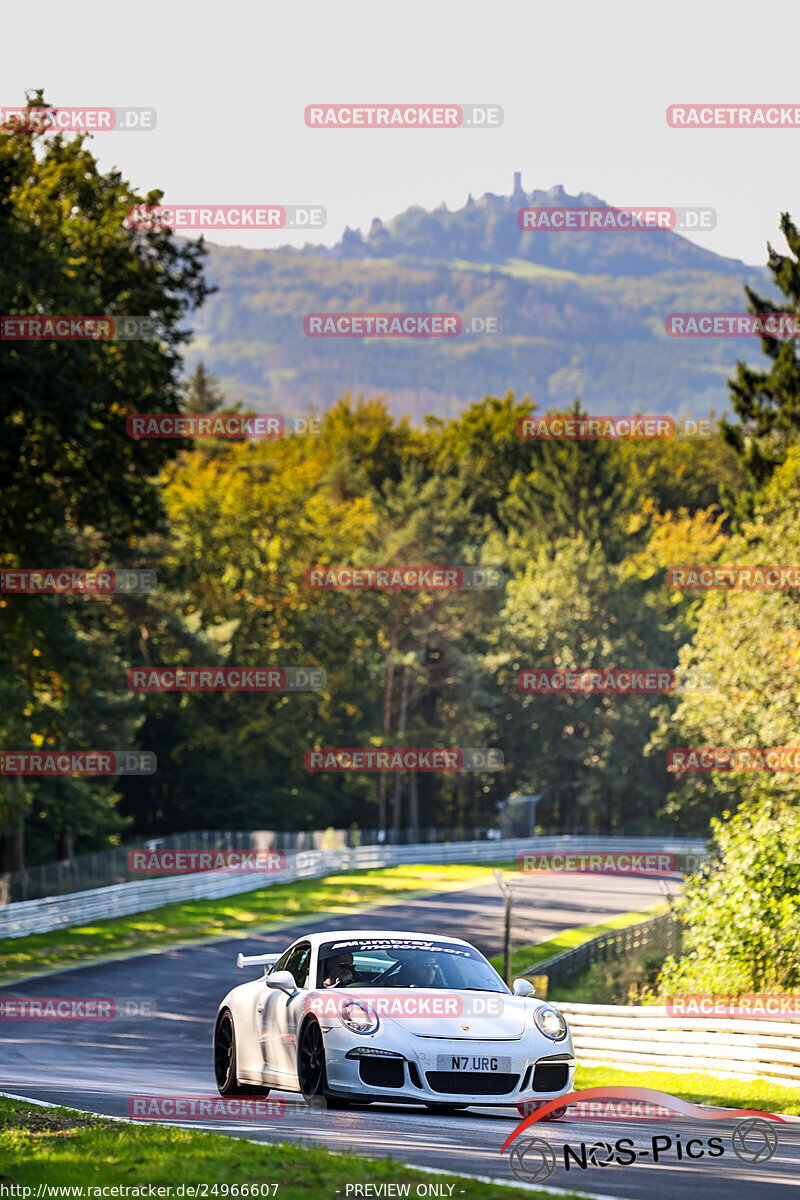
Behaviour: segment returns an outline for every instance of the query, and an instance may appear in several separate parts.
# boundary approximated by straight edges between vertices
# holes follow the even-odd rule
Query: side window
[[[276,964],[276,968],[289,971],[293,976],[298,987],[302,988],[306,986],[308,976],[311,952],[311,946],[307,943],[303,943],[291,950],[282,965]]]
[[[285,952],[273,965],[270,969],[270,973],[288,969],[287,965],[290,955],[294,952],[290,949]]]

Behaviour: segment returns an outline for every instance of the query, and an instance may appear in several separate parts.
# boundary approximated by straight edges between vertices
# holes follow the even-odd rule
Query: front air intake
[[[567,1086],[569,1074],[569,1064],[565,1062],[538,1062],[535,1066],[533,1078],[533,1092],[557,1092],[562,1090]]]
[[[493,1072],[437,1072],[426,1072],[426,1078],[431,1089],[439,1093],[455,1095],[506,1095],[517,1087],[520,1078],[517,1074]]]
[[[390,1058],[372,1057],[359,1059],[359,1075],[362,1082],[369,1087],[388,1088],[400,1088],[404,1086],[404,1080],[403,1060],[398,1058]]]

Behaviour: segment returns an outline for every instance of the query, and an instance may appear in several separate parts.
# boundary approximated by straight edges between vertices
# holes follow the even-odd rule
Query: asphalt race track
[[[280,951],[303,929],[374,927],[415,929],[465,937],[490,956],[502,949],[503,905],[495,885],[491,884],[283,928],[264,936],[215,942],[70,970],[0,989],[0,995],[51,997],[100,996],[154,1003],[157,1015],[101,1021],[0,1021],[0,1091],[117,1116],[128,1116],[128,1098],[137,1095],[215,1095],[211,1053],[212,1023],[219,1000],[230,987],[252,976],[235,969],[236,953]],[[800,1119],[775,1125],[779,1145],[773,1158],[758,1164],[743,1163],[732,1152],[731,1135],[736,1121],[693,1122],[680,1117],[672,1121],[564,1122],[540,1124],[520,1138],[544,1137],[554,1149],[558,1166],[542,1185],[635,1200],[765,1198],[800,1195]],[[318,1112],[289,1095],[272,1092],[268,1098],[285,1100],[285,1112],[270,1119],[240,1123],[228,1120],[199,1126],[263,1141],[315,1142],[333,1150],[385,1156],[431,1169],[515,1180],[501,1146],[519,1120],[516,1111],[486,1108],[449,1115],[387,1104],[342,1111]],[[527,903],[515,907],[515,942],[522,945],[570,927],[657,903],[664,893],[657,879],[583,879],[550,877],[546,883],[525,883]],[[636,1164],[563,1168],[562,1146],[611,1142],[620,1137],[631,1137],[640,1159]],[[721,1157],[677,1160],[677,1135],[685,1145],[691,1139],[721,1136],[725,1151]],[[652,1137],[671,1136],[674,1142],[657,1164],[652,1161]]]

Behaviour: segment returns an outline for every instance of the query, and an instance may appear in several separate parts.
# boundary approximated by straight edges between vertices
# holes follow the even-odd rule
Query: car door
[[[297,1088],[296,1060],[297,1056],[297,1034],[304,1015],[304,1004],[307,994],[309,970],[311,959],[311,944],[306,941],[292,946],[274,965],[271,972],[288,971],[293,977],[298,990],[289,997],[284,991],[267,986],[267,975],[257,1010],[260,1024],[264,1082],[279,1087]]]

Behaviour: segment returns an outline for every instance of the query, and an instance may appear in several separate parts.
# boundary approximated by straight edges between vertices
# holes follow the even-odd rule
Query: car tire
[[[350,1107],[351,1099],[331,1094],[328,1088],[324,1047],[321,1028],[316,1020],[311,1017],[302,1028],[298,1043],[298,1079],[303,1097],[309,1104],[323,1105],[329,1109],[346,1109]]]
[[[214,1070],[216,1083],[219,1093],[224,1096],[267,1095],[270,1089],[248,1084],[240,1084],[237,1077],[237,1062],[235,1029],[232,1014],[226,1008],[219,1016],[215,1027],[214,1038]]]

